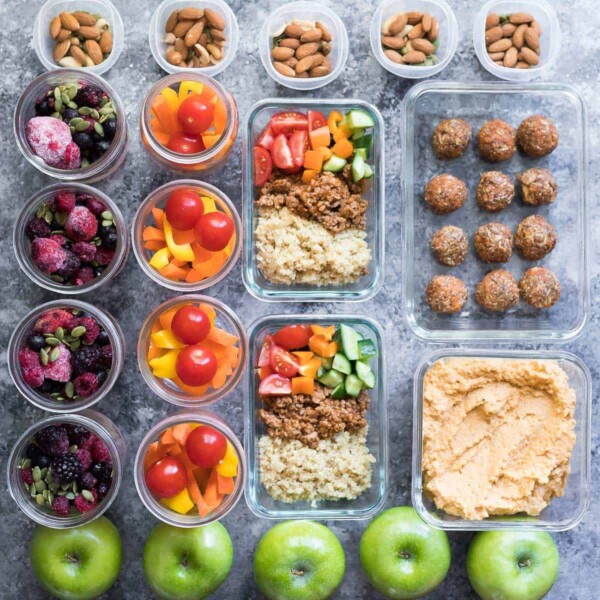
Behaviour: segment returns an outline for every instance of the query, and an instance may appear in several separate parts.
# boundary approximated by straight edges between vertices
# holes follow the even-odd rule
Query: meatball
[[[531,306],[540,309],[548,308],[554,305],[559,300],[561,292],[560,282],[554,273],[545,267],[534,267],[527,270],[523,275],[519,283],[519,290],[524,301]]]
[[[478,132],[478,141],[479,151],[483,159],[490,162],[497,162],[510,159],[516,151],[516,133],[513,127],[499,119],[494,119],[485,123]]]
[[[424,196],[427,203],[436,214],[446,214],[454,211],[463,206],[467,198],[467,188],[464,182],[450,174],[443,174],[433,177],[426,186]]]
[[[527,118],[520,124],[517,134],[517,142],[522,152],[531,157],[537,158],[545,156],[555,150],[558,145],[559,139],[559,135],[557,129],[552,120],[547,117],[540,115],[534,115]]]
[[[509,261],[513,252],[513,235],[509,228],[505,225],[500,223],[492,222],[479,227],[474,236],[474,247],[480,259],[486,263],[504,263]]]
[[[432,236],[431,243],[432,250],[439,262],[447,266],[456,266],[460,264],[465,260],[468,250],[468,238],[464,231],[460,228],[452,225],[448,225],[440,229]]]
[[[432,278],[427,287],[426,292],[426,301],[430,308],[437,313],[451,314],[458,312],[463,308],[468,296],[467,289],[463,281],[456,277],[449,275],[437,275]]]
[[[506,270],[502,269],[498,269],[487,273],[477,286],[476,293],[476,300],[485,309],[496,312],[504,311],[516,305],[519,300],[519,289],[516,281],[512,274]]]
[[[553,226],[547,222],[545,218],[540,215],[531,215],[520,222],[516,229],[515,238],[515,245],[520,255],[527,260],[540,260],[554,249],[557,241],[557,235]]]
[[[548,169],[531,168],[518,175],[517,179],[521,186],[523,201],[527,204],[534,206],[538,206],[550,204],[556,200],[558,187],[553,175]]]
[[[499,212],[506,208],[513,200],[515,193],[514,185],[509,176],[499,171],[489,171],[480,174],[480,179],[476,191],[476,197],[479,207],[490,212]]]
[[[435,129],[432,138],[432,145],[434,152],[439,159],[454,159],[460,157],[466,150],[470,142],[472,132],[470,125],[461,119],[453,118],[440,122]]]

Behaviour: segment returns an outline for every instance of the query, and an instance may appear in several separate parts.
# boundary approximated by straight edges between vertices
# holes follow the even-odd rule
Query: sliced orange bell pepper
[[[319,356],[326,358],[333,357],[337,353],[338,347],[337,343],[333,341],[330,341],[321,335],[313,335],[309,341],[309,349]]]
[[[143,241],[165,241],[165,236],[162,230],[152,226],[148,226],[143,229],[142,237]]]
[[[311,182],[316,176],[319,172],[320,171],[308,169],[303,171],[302,176],[302,181],[307,184]]]
[[[344,117],[339,111],[333,110],[329,115],[327,119],[327,124],[332,134],[337,130],[338,123],[342,121]]]
[[[314,380],[312,377],[302,376],[297,377],[293,377],[291,380],[292,390],[292,394],[300,394],[313,395],[315,389]]]
[[[314,356],[314,353],[309,351],[294,351],[292,352],[299,360],[300,365],[304,365],[308,363]]]
[[[190,244],[196,241],[195,233],[194,229],[184,230],[186,231],[173,229],[172,230],[173,239],[176,245]]]
[[[176,116],[176,112],[172,110],[171,106],[165,97],[159,94],[154,101],[151,108],[152,111],[158,120],[162,132],[170,135],[179,131],[180,128]]]
[[[162,249],[166,247],[166,242],[163,242],[159,240],[152,240],[144,242],[144,248],[151,251],[157,251]]]
[[[217,327],[212,327],[206,339],[215,342],[224,346],[232,346],[238,342],[238,337],[223,330]]]
[[[322,127],[315,129],[309,133],[310,142],[313,150],[323,146],[327,148],[330,144],[331,138],[331,134],[328,126],[322,126]]]
[[[235,488],[235,482],[233,477],[226,477],[219,474],[216,470],[217,474],[217,485],[218,493],[223,495],[228,494],[232,494]]]
[[[163,227],[165,211],[157,207],[153,207],[152,210],[153,217],[157,228],[162,229]]]
[[[226,127],[227,123],[227,110],[225,104],[219,97],[215,103],[214,114],[214,119],[213,121],[215,129],[215,133],[220,136],[224,131]]]
[[[311,329],[314,334],[323,336],[330,341],[332,340],[335,333],[335,325],[322,326],[315,324],[311,324]]]
[[[300,375],[313,379],[316,378],[317,373],[322,364],[320,358],[314,357],[305,364],[300,366],[299,371]]]
[[[322,169],[323,161],[323,153],[319,150],[306,150],[304,157],[304,168],[310,170],[320,171]]]
[[[354,152],[354,148],[351,142],[347,139],[343,138],[336,142],[332,149],[333,153],[341,158],[347,159],[347,158],[351,157]]]
[[[332,149],[328,147],[323,146],[318,148],[318,149],[321,153],[323,156],[323,160],[324,162],[330,159],[333,154],[333,153]]]

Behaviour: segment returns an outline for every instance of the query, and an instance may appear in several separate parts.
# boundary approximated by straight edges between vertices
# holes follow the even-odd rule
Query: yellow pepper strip
[[[338,123],[342,121],[344,117],[339,111],[333,110],[329,115],[327,120],[327,124],[333,136],[338,127]]]
[[[180,101],[178,94],[171,87],[166,87],[161,91],[161,95],[166,99],[172,111],[175,112],[179,109]]]
[[[216,204],[214,198],[206,196],[202,196],[201,198],[204,206],[204,214],[210,213],[217,212],[218,208],[217,210]]]
[[[237,471],[239,459],[235,450],[229,441],[227,441],[227,449],[225,455],[216,467],[216,471],[221,475],[225,477],[233,477],[237,476]]]
[[[181,514],[186,514],[195,506],[189,495],[188,489],[184,488],[180,493],[173,497],[169,498],[164,498],[160,500],[161,504],[174,511]]]
[[[177,245],[174,240],[172,228],[166,217],[164,218],[163,227],[167,246],[174,257],[178,260],[192,262],[196,259],[190,243]]]
[[[149,261],[150,266],[159,271],[163,268],[169,264],[171,257],[171,253],[167,247],[165,247],[155,252],[152,256]]]
[[[195,93],[201,95],[204,87],[202,83],[191,81],[185,80],[180,83],[179,92],[179,101],[181,102],[186,99],[189,93]]]
[[[177,376],[176,365],[177,359],[180,349],[172,349],[162,356],[157,358],[152,359],[149,363],[155,377],[171,379]]]
[[[160,348],[173,349],[180,348],[184,348],[186,345],[178,341],[171,330],[164,329],[159,331],[152,334],[152,341],[154,345]]]

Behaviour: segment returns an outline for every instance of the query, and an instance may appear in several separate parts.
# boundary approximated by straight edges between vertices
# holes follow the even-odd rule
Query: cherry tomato
[[[309,143],[308,132],[305,130],[299,130],[292,133],[289,140],[289,144],[292,155],[294,166],[298,167],[302,167],[304,163],[304,154],[309,148]]]
[[[265,367],[270,366],[270,360],[271,350],[274,344],[272,336],[266,335],[263,341],[258,361],[258,367]]]
[[[260,367],[258,370],[258,374],[261,381],[265,379],[267,377],[273,374],[273,370],[271,369],[270,365],[266,365],[268,366]]]
[[[309,110],[307,114],[308,116],[308,130],[312,131],[328,124],[325,115],[319,111],[315,111]]]
[[[197,222],[195,226],[195,236],[201,246],[207,250],[214,252],[222,250],[227,246],[235,230],[235,227],[231,218],[227,214],[220,212],[211,212],[203,215]]]
[[[209,468],[215,467],[223,458],[227,450],[227,441],[224,435],[210,426],[202,426],[193,430],[189,435],[186,441],[185,448],[187,455],[191,462],[200,467]]]
[[[301,166],[295,166],[295,165],[291,167],[286,169],[282,169],[282,171],[288,174],[296,174],[300,172],[302,168]]]
[[[270,150],[273,144],[274,140],[274,136],[272,128],[268,124],[261,133],[257,139],[256,145],[265,148],[266,150]]]
[[[166,216],[168,221],[175,229],[182,230],[187,230],[192,229],[197,221],[204,214],[204,205],[200,196],[191,190],[180,189],[173,192],[167,200],[165,208]]]
[[[312,335],[312,331],[309,325],[303,325],[297,324],[283,327],[276,332],[273,336],[273,341],[278,345],[287,350],[298,350],[309,345],[309,340]]]
[[[201,137],[199,136],[193,136],[180,131],[170,136],[167,144],[167,148],[179,154],[196,154],[205,150],[205,146]]]
[[[177,114],[178,121],[183,130],[186,134],[197,135],[201,134],[207,130],[212,124],[214,119],[214,105],[205,101],[199,94],[190,94],[180,105]]]
[[[291,381],[289,378],[283,377],[277,374],[272,374],[264,379],[259,386],[259,394],[264,395],[284,395],[291,394]]]
[[[210,332],[211,326],[211,321],[204,311],[198,307],[194,306],[186,306],[179,309],[175,314],[172,320],[171,327],[174,336],[180,341],[185,344],[196,344],[204,340]]]
[[[272,168],[273,166],[271,156],[268,150],[263,147],[255,146],[253,149],[253,176],[255,185],[261,187],[267,182],[272,172]]]
[[[172,457],[166,457],[154,463],[146,472],[145,479],[147,486],[151,493],[161,498],[170,498],[180,493],[187,485],[187,473],[184,465],[178,458]]]
[[[209,349],[199,344],[188,346],[182,349],[179,354],[176,361],[176,373],[183,383],[190,386],[202,386],[209,383],[215,375],[218,367],[217,359],[214,353]]]
[[[299,362],[296,356],[279,346],[274,346],[271,351],[270,360],[270,367],[278,374],[285,377],[293,377],[299,372]]]
[[[291,111],[289,112],[283,112],[273,115],[269,124],[274,134],[277,135],[284,133],[289,134],[296,130],[302,129],[307,130],[308,128],[308,120],[307,116],[299,112]]]
[[[293,160],[292,152],[289,145],[287,137],[283,134],[279,134],[275,139],[271,152],[273,162],[276,167],[280,169],[287,169],[295,167]]]

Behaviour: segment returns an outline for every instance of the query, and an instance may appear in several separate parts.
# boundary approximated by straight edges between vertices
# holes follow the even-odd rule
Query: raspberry
[[[112,262],[114,255],[114,249],[105,248],[101,246],[97,250],[95,260],[99,265],[104,266],[108,265]]]
[[[32,484],[34,480],[33,479],[32,472],[31,468],[26,468],[21,470],[21,479],[26,485],[30,485]]]
[[[78,448],[75,453],[81,464],[83,471],[87,471],[90,467],[92,463],[92,458],[91,453],[87,450],[82,448]]]
[[[82,398],[86,398],[93,394],[99,387],[99,383],[97,377],[94,373],[87,372],[77,377],[74,381],[74,385],[76,394]]]
[[[98,108],[104,96],[104,92],[96,86],[91,85],[87,85],[80,88],[75,97],[74,102],[80,107],[84,106],[92,108]]]
[[[75,326],[82,326],[86,328],[86,331],[82,339],[85,344],[93,344],[100,332],[100,328],[97,322],[91,317],[81,317],[77,319]]]
[[[111,459],[110,453],[105,443],[98,437],[94,442],[91,450],[92,458],[98,463],[109,463]],[[104,481],[103,477],[99,477],[92,472],[97,478]],[[112,470],[112,464],[111,466],[111,472]]]
[[[76,194],[72,191],[65,190],[58,192],[51,202],[51,206],[53,209],[55,211],[63,213],[70,213],[75,206],[76,202]]]
[[[47,164],[54,167],[58,167],[65,155],[67,148],[72,142],[71,130],[68,124],[58,119],[51,117],[41,116],[43,117],[35,117],[29,120],[26,126],[26,137],[30,145],[33,152]]]
[[[34,240],[36,238],[45,238],[50,237],[51,231],[50,227],[43,218],[37,218],[33,217],[27,224],[25,228],[25,234],[30,240]]]
[[[78,169],[81,165],[81,151],[79,147],[75,142],[71,141],[67,146],[64,153],[62,160],[58,163],[57,167],[61,169],[66,170]]]
[[[93,196],[85,196],[85,204],[90,211],[96,216],[100,216],[102,212],[106,211],[107,209],[104,203],[95,197]]]
[[[94,238],[96,234],[98,226],[98,221],[89,209],[83,206],[76,206],[70,213],[65,224],[65,230],[68,236],[74,241],[88,241]]]
[[[92,372],[97,370],[100,357],[100,350],[96,345],[88,346],[82,345],[74,353],[72,357],[72,364],[74,371],[78,374],[82,374],[88,372]]]
[[[88,266],[80,268],[75,275],[73,279],[73,284],[77,286],[83,285],[94,279],[94,272],[92,268]]]
[[[36,321],[33,328],[36,333],[54,333],[59,327],[70,330],[74,327],[73,323],[75,322],[76,318],[69,312],[63,309],[53,309],[42,314]]]
[[[58,496],[54,498],[51,508],[54,512],[62,516],[68,516],[71,510],[69,501],[66,496]]]
[[[50,467],[54,482],[60,484],[60,485],[73,482],[80,476],[83,470],[80,462],[76,455],[68,452],[67,453],[56,458],[52,463]]]
[[[67,260],[67,254],[63,247],[52,238],[41,237],[33,240],[31,244],[31,257],[34,264],[44,273],[50,275],[55,273],[61,269],[65,264]]]
[[[90,490],[96,485],[97,481],[95,477],[88,471],[83,473],[80,477],[78,482],[80,489],[85,489]]]
[[[41,366],[39,354],[36,352],[27,348],[21,348],[18,354],[18,359],[19,363],[22,368],[32,368]]]
[[[69,441],[66,429],[60,425],[53,425],[42,428],[35,436],[35,441],[43,453],[49,456],[55,457],[69,452]]]
[[[60,245],[62,247],[64,247],[67,241],[65,237],[59,234],[55,234],[50,236],[50,239],[54,241]]]
[[[79,444],[80,448],[85,449],[91,452],[91,450],[94,444],[96,439],[98,439],[96,435],[90,432],[89,431],[89,436],[84,440],[82,440]]]
[[[72,252],[78,256],[80,260],[86,262],[90,262],[93,260],[96,253],[96,248],[95,244],[87,242],[76,242],[72,248]]]
[[[108,462],[98,462],[93,464],[90,470],[92,474],[97,480],[101,482],[110,483],[112,479],[112,474],[113,468],[112,463]]]
[[[44,381],[44,375],[40,359],[39,354],[27,348],[23,348],[19,351],[18,360],[21,367],[23,378],[27,384],[34,388],[40,387]]]
[[[53,362],[49,362],[48,365],[42,367],[45,378],[64,383],[70,381],[72,373],[71,358],[71,353],[64,344],[55,347],[60,348],[58,358]]]
[[[92,490],[87,490],[93,495],[93,501],[85,499],[81,494],[76,497],[74,501],[74,505],[77,510],[81,513],[85,513],[90,511],[97,505],[98,495],[95,489],[90,489]]]
[[[68,250],[64,250],[65,254],[65,260],[63,266],[55,273],[58,275],[65,281],[71,280],[79,269],[81,265],[80,259],[74,254]]]
[[[109,369],[112,365],[112,346],[110,344],[100,347],[99,366],[104,369]]]

